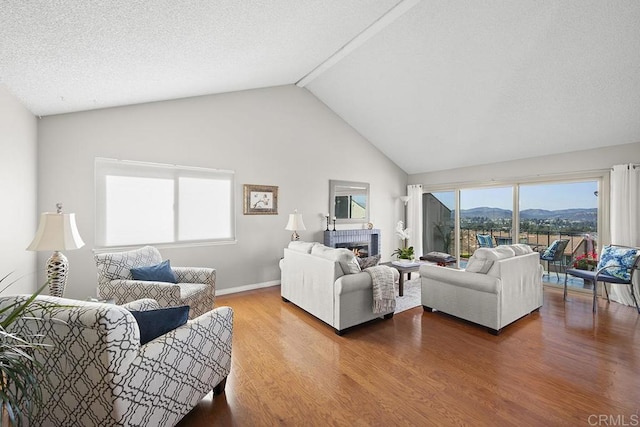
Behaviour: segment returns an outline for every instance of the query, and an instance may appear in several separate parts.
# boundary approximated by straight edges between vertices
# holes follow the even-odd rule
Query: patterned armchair
[[[215,293],[216,270],[212,268],[192,267],[171,267],[177,278],[178,283],[157,282],[133,280],[130,269],[136,267],[147,267],[160,264],[163,260],[158,250],[150,245],[139,249],[122,252],[97,254],[94,256],[97,268],[98,284],[98,297],[105,300],[113,299],[117,305],[145,298],[155,299],[161,307],[167,307],[185,305],[190,305],[189,319],[192,319],[212,309],[214,305]]]
[[[42,342],[51,345],[35,353],[35,358],[42,366],[34,370],[42,391],[43,402],[27,425],[36,426],[173,426],[193,408],[212,389],[216,395],[222,393],[231,367],[233,312],[230,307],[217,308],[141,346],[140,335],[135,317],[126,309],[145,310],[158,308],[157,302],[148,299],[121,306],[43,296],[39,296],[32,305],[31,317],[24,317],[12,324],[9,331],[25,335],[41,336]],[[28,296],[0,297],[0,308],[17,301],[24,301]]]

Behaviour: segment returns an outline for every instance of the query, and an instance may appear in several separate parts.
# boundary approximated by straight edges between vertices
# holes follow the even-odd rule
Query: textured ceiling
[[[3,0],[0,7],[0,79],[35,115],[44,115],[280,85],[294,84],[395,5],[399,0],[364,0],[354,1],[332,0],[120,0],[98,1],[64,0]]]
[[[555,1],[423,1],[308,85],[310,90],[409,174],[482,164],[640,141],[640,1],[597,0]]]
[[[37,116],[279,85],[301,83],[409,174],[634,142],[640,142],[640,0],[490,0],[352,0],[209,0],[189,1],[167,0],[55,1],[3,0],[0,10],[0,81]]]

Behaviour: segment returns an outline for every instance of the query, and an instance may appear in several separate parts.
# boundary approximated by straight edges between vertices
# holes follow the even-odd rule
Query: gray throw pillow
[[[372,256],[362,258],[358,257],[357,260],[359,264],[361,269],[363,270],[370,267],[378,265],[380,260],[381,256],[380,254]]]

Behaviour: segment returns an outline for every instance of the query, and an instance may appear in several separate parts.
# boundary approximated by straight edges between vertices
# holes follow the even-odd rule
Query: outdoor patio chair
[[[559,277],[558,266],[564,272],[566,268],[564,252],[570,240],[560,239],[557,240],[553,241],[551,245],[547,248],[540,255],[540,259],[546,261],[548,265],[547,272],[550,273],[551,271],[551,266],[556,266],[555,271],[559,282]]]
[[[610,301],[607,287],[607,283],[623,285],[629,285],[632,299],[640,315],[640,309],[634,290],[633,279],[635,271],[639,269],[640,253],[640,248],[617,245],[608,245],[602,248],[599,261],[594,271],[571,268],[566,270],[564,286],[564,298],[566,301],[567,293],[567,277],[570,275],[593,283],[593,312],[595,313],[597,309],[597,283],[602,281],[608,303]]]

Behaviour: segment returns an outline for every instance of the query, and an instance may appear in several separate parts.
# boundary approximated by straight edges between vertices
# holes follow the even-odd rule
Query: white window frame
[[[236,243],[235,196],[235,172],[230,170],[224,170],[185,166],[103,158],[97,157],[95,163],[95,240],[96,250],[105,249],[127,248],[149,244],[158,247],[169,247],[198,246]],[[173,180],[174,196],[173,212],[174,218],[173,237],[171,241],[150,243],[142,241],[130,244],[112,245],[107,244],[107,176],[157,178]],[[179,202],[179,179],[184,177],[206,179],[221,179],[229,182],[230,188],[229,236],[222,238],[190,240],[179,240],[180,209]]]

